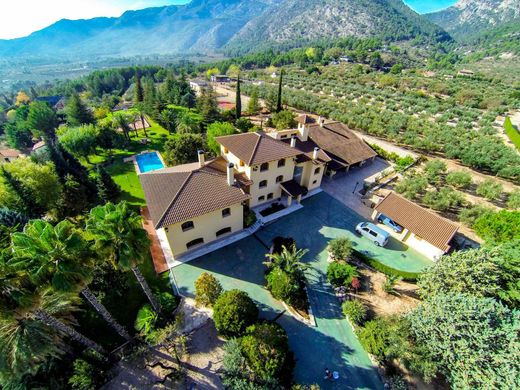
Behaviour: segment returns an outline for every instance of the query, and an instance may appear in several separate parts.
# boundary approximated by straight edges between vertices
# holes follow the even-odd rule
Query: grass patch
[[[366,255],[354,249],[353,251],[355,258],[380,272],[384,273],[386,275],[393,275],[401,277],[403,280],[411,282],[416,282],[421,273],[417,272],[409,272],[396,269],[392,267],[386,265],[377,260]]]
[[[520,150],[520,134],[516,128],[513,125],[511,121],[510,117],[506,117],[505,121],[504,122],[504,128],[505,132],[508,137],[518,150]]]
[[[121,160],[115,162],[107,167],[107,171],[121,188],[121,193],[120,200],[125,201],[134,206],[141,206],[145,205],[144,194],[137,174],[134,167],[134,164],[130,162],[126,163]]]

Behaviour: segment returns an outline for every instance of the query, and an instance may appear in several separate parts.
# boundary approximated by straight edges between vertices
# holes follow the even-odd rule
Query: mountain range
[[[406,40],[421,37],[431,42],[451,40],[449,33],[456,37],[518,19],[520,15],[520,0],[461,0],[454,6],[442,11],[424,16],[417,14],[400,0],[193,0],[185,5],[158,7],[126,12],[118,18],[97,18],[86,20],[63,20],[23,38],[8,40],[0,40],[0,58],[96,59],[110,57],[161,54],[187,54],[200,53],[209,54],[217,52],[242,53],[277,45],[296,45],[319,39],[351,36],[362,37],[378,37],[393,41]]]
[[[207,53],[239,47],[246,51],[253,50],[260,46],[317,39],[350,36],[378,36],[395,40],[413,38],[419,35],[435,39],[448,39],[447,34],[441,29],[414,12],[400,0],[193,0],[185,5],[159,7],[126,12],[119,18],[97,18],[86,20],[63,20],[23,38],[8,40],[0,40],[0,57],[91,57],[186,53]]]

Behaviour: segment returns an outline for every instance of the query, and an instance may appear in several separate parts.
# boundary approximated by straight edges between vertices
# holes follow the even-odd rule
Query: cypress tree
[[[102,166],[98,165],[96,168],[97,177],[96,175],[96,184],[98,192],[98,196],[100,200],[104,203],[112,202],[115,203],[118,199],[121,193],[120,187],[116,184],[112,178],[108,173]]]
[[[94,118],[92,114],[87,107],[82,101],[78,94],[75,93],[70,97],[65,110],[66,111],[67,119],[68,124],[72,126],[79,126],[83,124],[94,124],[95,122]]]
[[[134,99],[134,103],[137,104],[143,101],[144,94],[140,76],[136,71],[135,78],[135,84]]]
[[[277,102],[276,112],[278,112],[282,111],[283,107],[282,106],[282,91],[283,75],[284,71],[285,70],[281,69],[279,81],[278,91]]]
[[[29,189],[17,178],[3,166],[1,166],[0,173],[4,180],[6,187],[18,198],[15,206],[18,211],[26,215],[30,218],[41,218],[46,211],[34,200],[35,198]]]
[[[235,106],[236,114],[236,119],[240,119],[242,110],[241,96],[240,79],[240,75],[238,75],[236,89],[236,108]]]

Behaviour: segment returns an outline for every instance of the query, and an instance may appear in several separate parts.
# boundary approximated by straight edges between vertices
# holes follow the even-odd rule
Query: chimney
[[[296,136],[292,136],[291,139],[290,147],[291,146],[293,148],[297,147],[296,146]]]
[[[318,154],[320,150],[320,148],[316,147],[315,146],[313,153],[313,160],[317,160],[318,158]]]
[[[228,163],[227,168],[227,181],[229,186],[233,186],[234,182],[234,164],[232,163]]]
[[[200,150],[197,151],[198,155],[199,167],[201,168],[205,166],[205,156],[204,151]]]

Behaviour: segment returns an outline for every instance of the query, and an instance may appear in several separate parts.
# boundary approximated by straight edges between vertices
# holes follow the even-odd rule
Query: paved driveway
[[[197,277],[204,271],[212,273],[219,279],[225,289],[237,288],[248,292],[261,308],[261,317],[272,320],[285,310],[279,301],[274,300],[264,287],[265,253],[273,238],[279,235],[290,236],[296,239],[298,247],[310,249],[304,259],[313,266],[307,273],[310,301],[317,323],[317,327],[306,326],[284,313],[277,320],[287,331],[291,348],[294,352],[297,360],[295,371],[295,379],[300,383],[318,383],[325,389],[382,389],[382,384],[376,371],[341,312],[340,306],[330,286],[326,280],[327,256],[326,247],[330,239],[340,236],[347,236],[354,240],[356,248],[379,258],[392,259],[397,263],[403,263],[401,255],[406,254],[405,263],[412,265],[418,259],[407,248],[399,246],[388,249],[376,247],[370,242],[353,233],[354,225],[362,218],[326,193],[321,193],[303,202],[304,208],[260,230],[257,234],[198,259],[171,269],[180,293],[187,296],[193,296],[194,290],[193,284]],[[340,372],[341,379],[333,383],[326,382],[322,379],[324,367]]]

